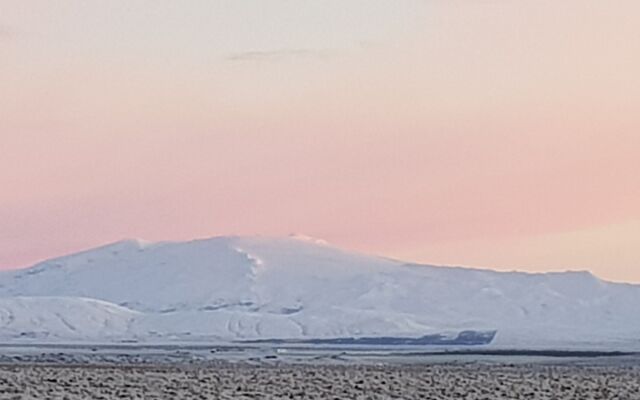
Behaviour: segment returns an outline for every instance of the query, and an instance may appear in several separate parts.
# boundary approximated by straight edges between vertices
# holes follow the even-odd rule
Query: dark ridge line
[[[360,337],[315,338],[287,339],[260,339],[236,341],[236,343],[285,345],[290,344],[315,345],[332,345],[387,346],[470,346],[489,345],[497,335],[497,331],[473,331],[469,330],[460,332],[454,337],[438,334],[425,335],[420,337],[394,337],[390,336]]]
[[[510,357],[531,356],[536,356],[558,358],[585,358],[608,357],[616,357],[635,356],[640,355],[640,352],[608,351],[574,350],[538,350],[517,349],[513,350],[448,350],[437,352],[417,352],[393,353],[399,356],[407,356],[411,357],[422,356],[502,356]]]
[[[452,350],[446,349],[435,351],[412,351],[401,352],[391,346],[387,347],[379,346],[364,347],[360,345],[356,347],[302,346],[298,343],[286,343],[281,348],[289,350],[317,350],[323,352],[338,351],[358,357],[377,356],[376,351],[387,350],[384,357],[459,356],[495,356],[516,357],[537,356],[555,358],[584,358],[640,356],[640,351],[573,350],[559,350],[547,349],[541,350],[523,349],[471,349]],[[228,344],[160,344],[138,343],[91,344],[35,343],[0,343],[0,348],[36,348],[54,350],[86,350],[92,353],[99,350],[118,350],[122,351],[141,350],[181,351],[185,352],[207,350],[216,352],[241,351],[271,348],[262,346],[236,343],[232,345]],[[350,351],[357,351],[357,354],[349,354]],[[287,344],[294,345],[287,348]]]

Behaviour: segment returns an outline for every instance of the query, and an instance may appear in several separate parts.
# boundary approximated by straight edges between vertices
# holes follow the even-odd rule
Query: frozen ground
[[[294,364],[331,365],[404,365],[454,363],[564,364],[601,365],[640,365],[640,353],[603,351],[531,350],[498,349],[487,347],[470,349],[464,346],[445,348],[438,346],[391,346],[387,347],[343,346],[313,346],[301,345],[278,347],[266,344],[233,346],[225,345],[176,344],[143,346],[135,344],[101,345],[63,344],[25,345],[6,344],[0,346],[0,364],[9,365],[39,364],[56,365],[215,365],[219,363],[246,363],[258,365]]]
[[[370,399],[569,400],[640,400],[640,354],[566,352],[502,351],[488,350],[472,353],[464,349],[442,351],[435,348],[414,347],[388,348],[295,346],[286,348],[266,346],[209,346],[189,345],[141,346],[133,344],[87,346],[72,344],[68,345],[0,345],[0,400],[37,399],[201,399]]]
[[[0,367],[0,399],[65,399],[69,400],[100,399],[305,399],[406,399],[531,400],[640,400],[640,368],[631,366],[597,366],[528,364],[516,365],[466,364],[461,365],[447,364],[401,366],[375,365],[256,365],[222,363],[217,365],[198,366],[77,366],[15,365]]]

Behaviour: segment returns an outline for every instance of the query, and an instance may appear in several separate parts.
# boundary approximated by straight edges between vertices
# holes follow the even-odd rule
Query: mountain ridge
[[[400,336],[404,337],[455,336],[467,331],[496,332],[495,344],[510,346],[523,343],[552,346],[604,343],[640,344],[640,325],[633,304],[640,304],[640,286],[607,282],[586,271],[542,273],[504,272],[464,267],[442,267],[405,262],[341,250],[324,242],[304,237],[271,238],[265,237],[220,236],[183,242],[152,242],[128,239],[41,262],[29,268],[0,272],[0,313],[16,316],[18,312],[28,313],[39,306],[38,317],[55,325],[47,334],[47,326],[36,326],[31,329],[23,323],[17,331],[9,318],[0,321],[0,340],[19,340],[25,337],[73,340],[148,340],[218,341],[280,339],[314,339]],[[64,299],[59,303],[80,302],[68,307],[80,309],[102,321],[112,315],[119,331],[110,330],[105,339],[93,325],[68,327],[55,321],[65,320],[64,311],[47,305],[46,298]],[[21,310],[15,298],[31,302],[31,311]],[[86,302],[87,298],[109,303],[117,308]]]
[[[151,241],[146,239],[130,237],[106,243],[38,261],[31,265],[0,269],[0,273],[4,271],[15,271],[31,269],[40,265],[71,257],[78,256],[100,250],[115,249],[128,246],[136,246],[142,250],[153,247],[171,244],[181,244],[219,240],[248,239],[281,240],[294,240],[323,246],[347,253],[369,257],[396,263],[412,267],[432,267],[473,271],[478,271],[501,274],[518,274],[535,276],[540,275],[580,275],[589,276],[604,282],[640,287],[640,283],[608,280],[601,277],[586,269],[573,269],[542,271],[529,271],[518,269],[496,269],[489,267],[483,267],[449,264],[434,264],[403,260],[398,258],[343,249],[335,246],[326,240],[296,233],[281,237],[254,235],[247,236],[239,235],[225,235],[197,238],[184,241],[176,240]]]

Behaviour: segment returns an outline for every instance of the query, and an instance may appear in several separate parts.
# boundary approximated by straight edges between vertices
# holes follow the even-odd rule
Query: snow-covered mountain
[[[605,282],[586,272],[535,274],[418,265],[346,252],[309,238],[220,237],[196,241],[151,243],[129,240],[41,263],[26,269],[0,272],[0,340],[83,341],[151,340],[218,341],[267,339],[310,339],[366,337],[418,337],[428,335],[447,335],[453,338],[461,332],[498,332],[493,344],[507,346],[574,346],[607,345],[640,347],[640,286]]]

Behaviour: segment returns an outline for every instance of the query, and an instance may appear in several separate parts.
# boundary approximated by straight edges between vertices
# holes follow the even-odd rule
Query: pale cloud
[[[301,48],[299,49],[282,49],[270,50],[248,51],[238,52],[230,54],[225,60],[233,62],[254,61],[271,61],[295,58],[321,57],[325,57],[331,54],[332,52],[328,50],[308,49]]]
[[[0,39],[3,39],[8,38],[12,36],[12,32],[6,25],[0,24]]]
[[[26,36],[25,32],[21,30],[18,30],[13,26],[1,23],[0,21],[0,40],[4,40],[21,39]]]

